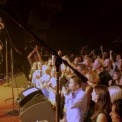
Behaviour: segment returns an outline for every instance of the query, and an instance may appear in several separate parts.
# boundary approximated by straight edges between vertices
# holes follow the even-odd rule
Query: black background
[[[33,31],[40,39],[48,45],[54,50],[63,49],[63,50],[72,51],[79,53],[80,50],[83,45],[88,45],[89,50],[94,49],[98,49],[102,43],[104,50],[109,51],[107,50],[112,49],[116,52],[120,52],[122,44],[122,30],[121,32],[122,26],[122,0],[115,0],[111,1],[107,0],[83,0],[85,1],[79,0],[23,0],[7,0],[1,3],[1,7],[5,9],[11,16],[23,23],[27,25],[29,29]],[[20,59],[22,59],[25,61],[28,53],[31,51],[32,47],[31,47],[34,40],[28,33],[13,22],[11,20],[5,13],[0,10],[1,17],[3,18],[4,22],[9,33],[12,41],[18,50],[19,49],[23,55],[21,56],[15,52],[16,57],[24,57]],[[2,42],[5,43],[6,33],[2,29],[0,35]],[[41,42],[38,43],[41,44]]]

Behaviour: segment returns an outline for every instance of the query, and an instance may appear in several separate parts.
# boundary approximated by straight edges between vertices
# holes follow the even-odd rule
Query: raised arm
[[[34,48],[29,54],[27,57],[28,60],[30,65],[32,66],[33,63],[32,58],[33,54],[36,52],[36,48]]]
[[[36,45],[35,48],[37,55],[39,59],[40,60],[41,60],[41,56],[38,49],[38,45]]]

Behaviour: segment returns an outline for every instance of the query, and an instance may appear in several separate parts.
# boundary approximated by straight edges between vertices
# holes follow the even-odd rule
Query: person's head
[[[108,87],[108,88],[110,95],[111,101],[113,104],[114,101],[118,99],[122,99],[122,89],[118,86],[112,86]]]
[[[119,71],[122,71],[122,59],[119,59],[118,62],[117,67]]]
[[[90,57],[86,54],[84,55],[83,56],[83,62],[86,58]]]
[[[73,53],[71,53],[70,56],[70,60],[72,63],[75,57],[75,54]]]
[[[38,57],[37,53],[34,53],[33,58],[34,62],[35,62],[39,61],[39,57]]]
[[[94,87],[92,94],[92,99],[95,103],[95,110],[93,115],[91,119],[93,120],[97,120],[96,119],[99,113],[105,113],[106,115],[110,112],[111,106],[110,96],[107,86],[102,85],[98,85]]]
[[[92,65],[92,59],[89,57],[88,57],[84,59],[84,63],[87,67],[91,67]]]
[[[119,59],[121,59],[122,58],[121,54],[117,54],[116,56],[116,60],[118,63]]]
[[[103,62],[103,60],[101,59],[96,59],[93,64],[93,69],[96,70],[97,70],[104,67]]]
[[[112,106],[112,110],[110,114],[112,122],[122,122],[122,99],[119,99],[114,101]]]
[[[66,67],[67,67],[63,62],[60,66],[61,70],[61,73],[65,73],[66,71]]]
[[[37,64],[37,69],[42,70],[42,67],[44,63],[41,59],[41,61],[38,61]]]
[[[79,72],[85,75],[86,73],[87,75],[88,70],[87,66],[84,64],[78,64],[76,68]]]
[[[76,67],[80,62],[81,60],[79,57],[75,57],[73,62]]]
[[[105,60],[108,56],[108,54],[105,50],[103,53]]]
[[[60,57],[64,56],[63,55],[63,51],[62,50],[58,50],[58,52],[57,52]]]
[[[74,75],[75,76],[70,77],[69,81],[69,85],[68,85],[70,90],[74,91],[78,90],[81,86],[82,85],[82,81],[81,80],[78,76]]]
[[[52,59],[50,58],[49,57],[47,65],[50,67],[51,65],[52,67]]]
[[[88,82],[89,86],[93,87],[92,88],[96,86],[98,84],[99,80],[99,76],[96,71],[90,70],[89,71],[86,75],[86,76],[88,79],[87,84]]]
[[[112,61],[108,58],[107,57],[104,61],[104,67],[106,68],[111,67],[112,63]]]
[[[113,75],[112,76],[113,80],[119,80],[121,77],[120,73],[118,71],[114,71]]]
[[[56,67],[54,65],[51,70],[51,74],[50,72],[51,76],[52,77],[56,77]]]
[[[109,100],[110,102],[110,95],[107,87],[103,85],[98,85],[94,87],[92,94],[92,100],[96,103],[98,103],[98,106],[101,101],[103,105],[108,103]]]

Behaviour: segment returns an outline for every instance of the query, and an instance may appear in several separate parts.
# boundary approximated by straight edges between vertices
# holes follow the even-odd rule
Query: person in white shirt
[[[66,120],[64,121],[69,122],[84,122],[84,117],[86,112],[87,106],[87,96],[84,91],[83,91],[81,87],[82,81],[75,75],[73,76],[69,79],[69,85],[68,89],[72,91],[69,94],[68,95],[66,90],[62,91],[64,93],[65,99],[65,107],[66,111],[65,114],[66,114],[65,118]]]

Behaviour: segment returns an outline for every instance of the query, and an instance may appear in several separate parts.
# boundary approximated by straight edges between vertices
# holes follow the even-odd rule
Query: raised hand
[[[100,49],[102,53],[103,51],[103,46],[101,44]]]
[[[113,52],[111,49],[109,52],[110,56]]]

